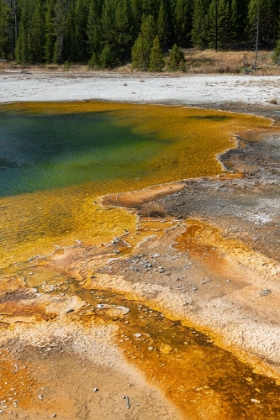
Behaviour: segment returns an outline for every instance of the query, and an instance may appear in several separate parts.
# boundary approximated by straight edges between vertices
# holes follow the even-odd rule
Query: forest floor
[[[3,378],[0,389],[0,412],[5,420],[16,418],[23,420],[48,418],[73,419],[202,419],[241,419],[229,402],[226,413],[217,392],[190,376],[191,385],[184,403],[171,393],[169,383],[154,380],[157,370],[151,370],[152,361],[173,356],[180,360],[180,352],[165,343],[153,344],[151,331],[146,335],[141,330],[141,320],[148,316],[159,316],[182,322],[208,335],[211,341],[249,364],[253,370],[280,380],[279,308],[280,304],[279,282],[280,276],[280,131],[277,127],[280,115],[280,76],[210,76],[121,74],[113,73],[76,73],[50,74],[33,71],[29,74],[6,72],[0,75],[0,102],[98,100],[143,103],[176,104],[254,113],[274,118],[274,127],[263,135],[252,132],[238,133],[238,147],[223,154],[220,158],[228,172],[225,176],[186,180],[175,184],[173,194],[166,195],[166,187],[141,192],[103,198],[103,205],[121,205],[137,211],[139,243],[135,248],[127,250],[128,237],[118,238],[105,247],[88,247],[78,244],[71,248],[57,250],[51,257],[31,260],[19,276],[0,276],[1,347],[0,360]],[[256,419],[279,418],[280,394],[276,384],[271,404],[277,406],[270,416],[259,410],[267,396],[256,385],[245,409],[245,418]],[[45,283],[40,291],[28,286],[28,278],[44,276],[46,272],[62,277],[60,284]],[[139,312],[147,307],[134,326],[133,319],[136,309],[128,305],[135,300]],[[131,350],[129,334],[139,341]],[[141,372],[143,359],[148,363],[143,370],[146,380]],[[250,383],[255,380],[253,374],[245,379]],[[162,372],[167,360],[158,369]]]

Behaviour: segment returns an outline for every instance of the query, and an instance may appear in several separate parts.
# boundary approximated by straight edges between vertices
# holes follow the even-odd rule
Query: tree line
[[[274,46],[280,36],[280,0],[0,0],[0,58],[15,60],[19,63],[88,63],[93,68],[112,68],[131,62],[134,67],[143,70],[157,71],[164,67],[163,52],[171,49],[170,67],[178,68],[183,59],[180,48],[196,47],[201,49],[212,48],[223,50],[230,49],[238,43],[254,42],[256,35],[256,27],[258,27],[258,43]]]

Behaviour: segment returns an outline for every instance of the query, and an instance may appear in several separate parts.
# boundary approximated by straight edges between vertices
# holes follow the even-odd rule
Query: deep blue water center
[[[131,128],[117,125],[114,114],[109,112],[60,114],[54,115],[33,114],[26,112],[5,112],[0,112],[0,197],[9,196],[41,190],[66,187],[91,181],[96,182],[119,178],[132,178],[144,176],[146,170],[143,165],[152,156],[162,149],[162,141],[134,134]]]

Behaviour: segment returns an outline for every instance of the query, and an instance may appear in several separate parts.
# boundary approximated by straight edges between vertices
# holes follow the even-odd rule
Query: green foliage
[[[153,42],[155,37],[155,23],[153,17],[150,15],[143,19],[143,21],[140,34],[136,40],[134,45],[132,49],[132,67],[143,71],[147,71],[149,67],[150,57],[151,51],[153,46]]]
[[[165,64],[163,58],[163,54],[159,38],[160,37],[156,36],[153,42],[153,45],[150,56],[149,69],[149,71],[154,72],[159,72],[164,68]]]
[[[170,71],[185,71],[185,59],[183,51],[175,44],[172,48],[170,53],[168,61],[168,65],[167,69]]]
[[[176,3],[174,15],[174,22],[175,32],[178,44],[182,46],[190,46],[191,44],[192,17],[193,9],[193,0],[177,0]]]
[[[209,10],[207,18],[208,28],[207,35],[208,41],[208,45],[212,48],[216,47],[216,40],[217,42],[217,48],[224,50],[229,47],[232,41],[232,29],[231,22],[230,5],[230,1],[228,0],[212,0]],[[216,1],[217,1],[217,34],[216,31]],[[216,39],[217,35],[217,41]]]
[[[93,54],[99,54],[100,52],[101,41],[102,35],[101,20],[101,5],[99,0],[90,0],[88,16],[86,30],[87,39],[86,44],[87,42],[87,49],[89,54],[92,60]]]
[[[164,4],[163,0],[161,2],[161,3],[157,20],[157,31],[159,38],[160,43],[164,46],[164,44],[165,46],[167,41],[168,27],[168,22],[167,15]]]
[[[207,14],[209,9],[210,3],[209,5],[209,0],[194,0],[194,7],[192,23],[191,39],[194,46],[201,49],[207,47],[207,36],[208,38],[207,29]]]
[[[89,63],[90,68],[112,68],[119,64],[125,64],[131,60],[134,68],[146,71],[151,67],[151,57],[155,60],[154,42],[157,35],[162,48],[175,44],[181,47],[213,48],[216,40],[216,3],[218,7],[218,45],[220,49],[230,48],[235,41],[254,41],[256,34],[256,15],[258,3],[260,13],[259,25],[260,43],[276,42],[280,35],[280,11],[279,0],[0,0],[0,58],[14,59],[21,63],[49,63],[80,62]]]
[[[100,54],[99,59],[100,68],[103,69],[111,69],[117,66],[118,65],[118,61],[114,53],[114,52],[108,44],[106,44]]]
[[[237,0],[232,0],[232,2],[230,8],[230,18],[231,36],[231,42],[234,43],[238,38],[238,29],[239,17],[237,4]]]
[[[70,65],[68,61],[68,60],[64,62],[63,67],[63,71],[69,71],[70,69]]]
[[[12,42],[10,30],[11,20],[11,9],[7,3],[3,0],[0,0],[0,57],[4,58],[8,58],[11,54],[11,48]]]
[[[44,34],[44,24],[42,4],[40,0],[22,0],[20,4],[21,22],[20,20],[19,31],[15,52],[16,60],[21,63],[28,63],[26,62],[38,63],[42,62],[43,56]]]
[[[250,0],[248,11],[248,25],[247,30],[249,35],[254,38],[256,32],[257,20],[257,10],[259,7],[259,20],[258,24],[259,28],[259,38],[260,42],[267,41],[275,41],[277,36],[277,32],[279,27],[278,21],[279,17],[279,0]]]
[[[273,60],[275,63],[276,64],[280,64],[280,38],[277,43],[276,47],[273,54]]]
[[[58,63],[62,63],[64,58],[66,58],[64,52],[64,43],[66,31],[67,17],[70,4],[70,0],[56,0],[55,7],[54,25],[55,31],[56,42],[55,42],[53,62]]]
[[[131,13],[130,0],[105,0],[102,12],[101,20],[102,28],[102,35],[104,42],[109,44],[114,52],[123,62],[130,58],[130,53],[132,45],[133,35],[133,28],[131,20]]]
[[[44,54],[44,58],[47,64],[48,63],[52,63],[54,54],[55,41],[54,30],[54,0],[47,0],[46,8],[45,25],[45,33]]]
[[[93,51],[91,58],[88,63],[88,69],[91,70],[98,70],[100,68],[99,64],[99,60],[97,54],[94,52]]]

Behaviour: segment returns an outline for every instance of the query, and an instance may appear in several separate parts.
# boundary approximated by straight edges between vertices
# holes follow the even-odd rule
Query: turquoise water
[[[27,112],[12,112],[6,111],[0,113],[0,197],[8,196],[49,189],[60,188],[81,184],[90,181],[97,182],[120,178],[135,178],[147,175],[148,170],[144,163],[160,151],[166,142],[153,138],[134,134],[130,127],[117,126],[113,112],[59,114],[55,115],[40,115]]]

